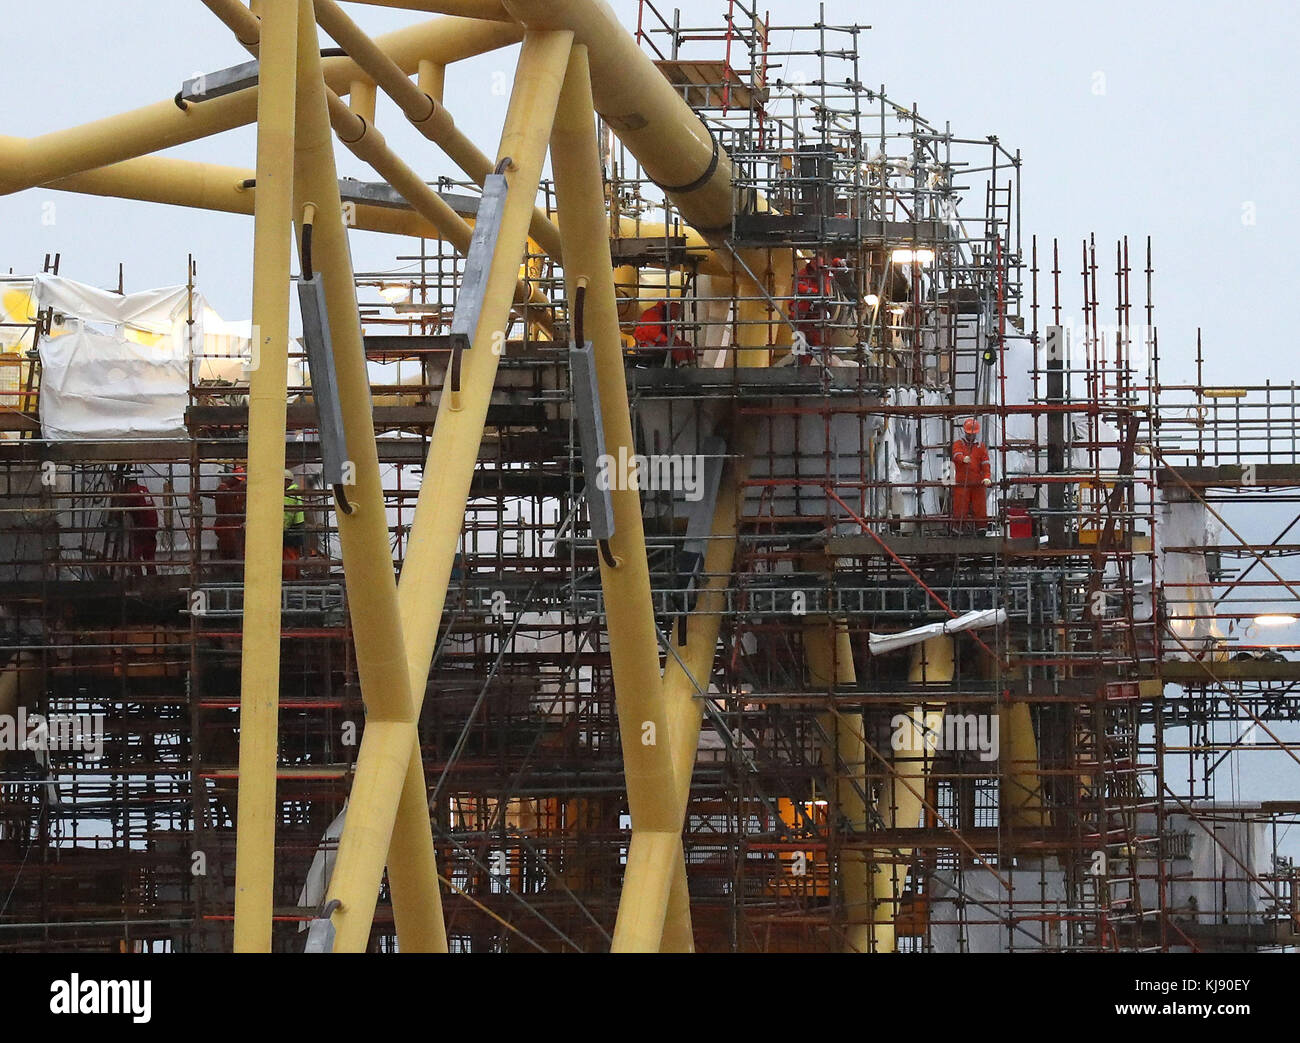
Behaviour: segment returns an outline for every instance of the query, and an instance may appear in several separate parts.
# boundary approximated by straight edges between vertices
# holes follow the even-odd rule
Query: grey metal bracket
[[[298,288],[303,327],[303,340],[306,348],[313,399],[317,409],[322,460],[322,478],[324,483],[334,490],[341,509],[350,514],[343,491],[345,483],[344,467],[349,457],[334,362],[331,333],[322,273],[315,273],[311,278],[299,279]]]
[[[686,534],[680,551],[678,583],[683,592],[683,613],[679,621],[679,644],[685,644],[685,632],[686,614],[693,610],[699,579],[711,534],[727,447],[725,440],[717,435],[706,439],[701,447],[703,451],[703,476],[700,499],[693,504],[687,524]]]
[[[570,346],[569,356],[574,412],[577,426],[586,485],[586,497],[592,535],[597,540],[608,541],[614,536],[615,526],[611,489],[599,487],[597,476],[600,472],[600,460],[606,453],[602,412],[594,364],[594,354],[591,342],[586,342],[581,348]]]
[[[257,85],[259,77],[259,62],[255,60],[210,73],[201,74],[184,81],[178,99],[182,101],[198,103],[235,93]]]
[[[508,186],[504,174],[490,174],[485,179],[463,275],[457,295],[451,326],[451,335],[462,335],[471,346],[482,309],[492,262],[500,230]]]

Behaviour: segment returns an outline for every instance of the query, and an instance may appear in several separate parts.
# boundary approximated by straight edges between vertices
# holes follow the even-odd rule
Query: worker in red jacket
[[[637,349],[644,349],[634,353],[634,360],[639,365],[659,364],[667,353],[673,366],[687,364],[694,360],[694,353],[689,344],[681,335],[682,304],[678,301],[661,300],[647,308],[641,315],[634,332]]]
[[[215,510],[214,527],[219,558],[225,563],[242,562],[244,554],[244,530],[247,492],[246,471],[242,464],[229,467],[214,493],[208,494],[213,498]]]
[[[138,563],[142,574],[154,574],[156,570],[154,563],[156,559],[156,543],[159,526],[158,513],[149,494],[149,490],[141,482],[136,474],[127,472],[121,501],[125,509],[130,562]]]
[[[821,346],[824,340],[824,323],[827,312],[826,298],[835,293],[830,272],[821,258],[814,256],[796,274],[795,295],[788,308],[793,327],[803,334],[807,344],[812,347]]]
[[[953,504],[952,514],[955,522],[962,524],[971,523],[979,530],[988,524],[987,489],[991,484],[991,470],[987,449],[978,440],[980,424],[975,418],[968,418],[963,425],[963,436],[954,441],[952,451],[954,471]]]

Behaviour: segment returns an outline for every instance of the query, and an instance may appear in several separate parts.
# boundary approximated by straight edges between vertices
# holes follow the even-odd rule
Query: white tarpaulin
[[[41,339],[39,348],[41,364],[40,412],[43,438],[58,440],[184,437],[190,381],[191,343],[202,343],[203,300],[183,285],[120,295],[54,276],[35,276],[33,295],[38,307],[53,312],[49,336]]]
[[[1165,600],[1168,627],[1178,640],[1173,643],[1179,646],[1167,653],[1173,658],[1183,660],[1200,656],[1213,649],[1223,637],[1215,615],[1214,603],[1215,591],[1210,579],[1207,561],[1207,548],[1218,544],[1219,527],[1209,514],[1205,504],[1199,500],[1167,501],[1162,496],[1156,503],[1156,544],[1158,576]]]
[[[915,628],[898,633],[881,635],[869,633],[869,650],[874,655],[917,644],[932,637],[1000,625],[1006,621],[1008,615],[1003,607],[996,609],[971,611],[952,619]]]

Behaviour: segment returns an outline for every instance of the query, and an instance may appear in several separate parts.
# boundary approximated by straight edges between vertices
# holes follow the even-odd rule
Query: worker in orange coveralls
[[[129,560],[138,564],[142,574],[150,575],[155,574],[156,544],[159,525],[158,513],[149,495],[149,491],[139,479],[138,472],[127,472],[121,501],[125,509],[129,541]]]
[[[835,293],[831,275],[822,258],[813,257],[797,272],[795,289],[796,295],[789,305],[789,314],[795,329],[803,334],[807,344],[812,347],[822,346],[823,340],[823,325],[827,311],[825,299]]]
[[[661,300],[645,310],[640,317],[634,332],[637,349],[662,349],[671,347],[670,360],[673,365],[689,364],[694,358],[694,352],[687,341],[680,336],[679,327],[682,316],[682,307],[679,301]],[[651,365],[662,361],[665,353],[661,350],[650,350],[633,353],[637,365]]]
[[[247,494],[246,471],[243,465],[235,465],[229,468],[212,496],[215,508],[214,526],[219,559],[227,563],[237,563],[242,561],[244,554],[244,531]]]
[[[968,418],[963,425],[963,437],[955,440],[952,448],[954,471],[953,502],[953,519],[963,528],[969,523],[975,529],[983,529],[988,523],[986,488],[991,485],[991,470],[987,449],[978,440],[980,422],[974,418]]]

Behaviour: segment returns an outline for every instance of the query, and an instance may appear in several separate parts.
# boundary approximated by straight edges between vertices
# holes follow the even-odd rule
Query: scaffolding
[[[1150,242],[1132,263],[1127,239],[1116,244],[1113,275],[1093,238],[1072,249],[1021,235],[1020,157],[991,136],[962,136],[860,81],[864,26],[776,25],[735,1],[719,23],[689,25],[643,1],[635,38],[733,163],[731,223],[701,236],[603,118],[597,125],[636,457],[602,463],[639,483],[660,667],[686,676],[702,716],[682,835],[694,947],[702,951],[1193,951],[1289,948],[1297,943],[1296,870],[1284,842],[1300,801],[1223,799],[1220,784],[1245,754],[1297,760],[1297,664],[1258,628],[1295,610],[1288,526],[1267,546],[1237,536],[1243,505],[1300,511],[1296,384],[1229,388],[1196,384],[1161,384]],[[62,442],[40,438],[39,365],[30,364],[0,447],[5,711],[101,722],[102,749],[0,755],[0,949],[225,950],[232,942],[249,409],[248,379],[192,377],[183,438]],[[451,951],[592,951],[611,947],[632,827],[602,569],[601,490],[580,434],[586,408],[570,355],[582,323],[559,261],[530,239],[502,352],[417,729]],[[313,946],[366,725],[334,493],[321,478],[324,437],[305,348],[291,343],[286,463],[294,483],[282,570],[273,948],[294,952]],[[392,563],[401,571],[441,400],[458,388],[460,351],[452,325],[470,266],[446,239],[419,238],[388,270],[355,272]],[[959,478],[965,420],[989,455],[989,484]],[[455,211],[473,217],[486,198],[474,179],[432,184]],[[687,634],[703,620],[718,624],[716,656],[692,673]],[[399,944],[386,882],[367,944],[385,952]],[[374,200],[389,186],[342,182],[345,196]],[[140,511],[155,511],[156,541],[142,551]],[[543,180],[538,204],[557,217],[556,188]]]

